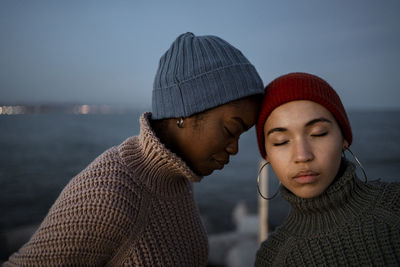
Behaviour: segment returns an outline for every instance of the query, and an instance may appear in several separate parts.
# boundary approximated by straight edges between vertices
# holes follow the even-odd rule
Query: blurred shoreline
[[[78,115],[95,114],[116,114],[133,113],[137,111],[138,107],[130,105],[118,105],[96,104],[77,104],[68,103],[60,104],[62,103],[54,103],[50,104],[0,104],[0,115],[10,115],[45,114],[74,114]]]
[[[140,110],[147,111],[151,111],[151,106],[146,106],[138,107],[137,105],[129,104],[93,104],[71,103],[0,103],[0,115],[13,115],[36,114],[75,114],[79,115],[94,114],[115,114],[134,113]],[[398,108],[358,108],[348,109],[349,112],[400,112],[400,107]]]

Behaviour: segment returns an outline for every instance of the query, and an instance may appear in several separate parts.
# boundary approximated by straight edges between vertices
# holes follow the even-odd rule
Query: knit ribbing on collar
[[[164,146],[151,128],[150,123],[151,113],[144,113],[140,118],[140,132],[139,136],[130,137],[121,144],[118,148],[119,154],[127,166],[135,173],[151,192],[158,193],[168,196],[179,194],[184,190],[187,190],[188,182],[199,182],[202,178],[194,173],[183,160]]]
[[[350,223],[359,215],[373,208],[374,203],[379,196],[379,191],[373,190],[372,186],[364,183],[357,178],[354,165],[347,161],[343,161],[345,169],[342,175],[336,178],[332,184],[327,189],[324,193],[317,197],[309,199],[299,198],[282,186],[280,189],[282,195],[290,204],[292,208],[284,225],[287,230],[294,235],[301,236],[305,236],[316,235],[322,232],[326,232],[335,227],[345,226],[346,223]]]

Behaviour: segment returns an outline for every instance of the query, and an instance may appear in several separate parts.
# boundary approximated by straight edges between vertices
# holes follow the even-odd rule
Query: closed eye
[[[327,132],[322,132],[324,133],[314,134],[310,135],[314,137],[320,137],[325,136],[329,133]]]
[[[282,142],[272,144],[275,146],[280,146],[284,145],[288,143],[288,141],[284,141]]]
[[[236,136],[226,127],[224,127],[229,136],[234,138]]]

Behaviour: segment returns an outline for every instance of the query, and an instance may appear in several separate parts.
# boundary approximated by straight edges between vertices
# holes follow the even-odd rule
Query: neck
[[[177,184],[184,184],[188,181],[193,182],[199,182],[202,177],[197,176],[187,165],[182,159],[168,149],[158,138],[150,125],[151,113],[146,113],[140,117],[140,133],[138,137],[131,138],[127,139],[124,143],[119,146],[119,152],[122,158],[128,167],[134,169],[136,174],[141,177],[142,182],[152,191],[159,191],[163,190],[165,194],[176,194],[179,190]]]
[[[337,226],[345,223],[371,208],[372,204],[378,196],[375,191],[373,191],[369,185],[365,184],[356,177],[354,164],[345,161],[342,170],[332,184],[328,187],[324,193],[314,198],[309,199],[305,199],[298,197],[283,187],[281,187],[281,194],[290,204],[292,208],[285,224],[294,233],[307,235],[314,234],[331,229]]]
[[[151,128],[155,135],[160,141],[164,146],[172,152],[180,156],[176,148],[176,142],[177,144],[176,136],[172,130],[171,131],[172,127],[177,127],[176,122],[174,118],[170,118],[172,119],[151,120],[150,118],[149,123],[151,127]]]

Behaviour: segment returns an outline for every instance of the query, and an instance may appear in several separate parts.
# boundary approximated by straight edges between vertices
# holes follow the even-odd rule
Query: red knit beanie
[[[256,126],[257,139],[260,152],[262,157],[265,158],[266,154],[264,140],[264,125],[268,117],[275,108],[285,103],[297,100],[309,100],[317,103],[323,106],[330,111],[337,121],[342,131],[345,140],[351,145],[352,141],[352,133],[350,124],[346,113],[342,103],[339,97],[333,88],[324,80],[314,75],[305,73],[290,73],[279,77],[266,86],[260,113]]]

